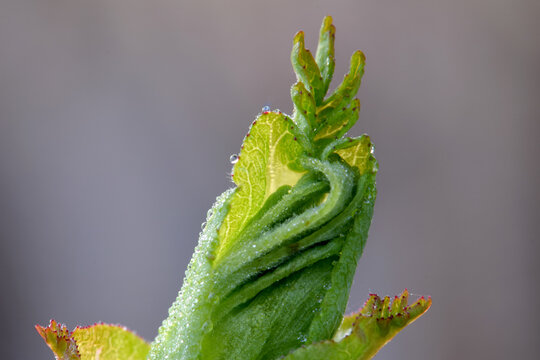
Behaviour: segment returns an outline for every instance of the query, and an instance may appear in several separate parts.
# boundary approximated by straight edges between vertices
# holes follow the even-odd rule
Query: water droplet
[[[280,114],[281,113],[280,109],[275,109],[274,112]]]
[[[203,324],[202,329],[203,330],[201,331],[206,332],[212,329],[212,323],[208,321],[207,321]]]
[[[302,343],[308,342],[307,341],[307,336],[304,334],[300,334],[297,339]]]
[[[239,158],[240,157],[236,154],[233,154],[231,155],[229,161],[230,159],[231,164],[234,164],[238,162]]]
[[[375,149],[376,148],[372,145],[370,149],[370,153],[373,154],[374,154]]]
[[[201,230],[205,230],[204,229],[206,225],[206,222],[203,222],[201,225]]]
[[[328,290],[332,288],[332,284],[331,283],[327,283],[322,287],[326,290]]]
[[[266,112],[270,111],[270,106],[266,105],[267,106],[262,107],[262,112]]]

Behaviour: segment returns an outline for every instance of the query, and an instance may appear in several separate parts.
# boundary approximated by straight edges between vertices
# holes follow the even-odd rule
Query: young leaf
[[[335,27],[332,23],[332,18],[328,16],[324,18],[320,31],[320,34],[318,46],[316,54],[316,62],[320,70],[323,81],[322,91],[325,95],[333,76],[335,66],[334,51]]]
[[[53,320],[48,327],[35,326],[58,359],[74,360],[143,359],[158,360],[235,359],[239,360],[308,359],[368,359],[400,330],[427,310],[432,301],[422,298],[408,307],[406,291],[391,304],[389,297],[382,300],[373,294],[358,314],[342,319],[357,262],[362,253],[370,226],[376,194],[375,179],[378,167],[370,137],[342,138],[358,119],[359,101],[353,98],[359,87],[365,60],[361,51],[352,55],[349,73],[334,93],[325,99],[334,68],[334,27],[329,16],[322,22],[316,60],[305,47],[302,31],[295,36],[291,58],[298,80],[291,90],[294,109],[292,118],[280,112],[265,111],[252,123],[235,163],[232,176],[237,187],[224,192],[210,210],[180,291],[150,348],[141,338],[119,326],[100,324],[70,332]]]
[[[97,324],[87,327],[78,327],[72,332],[68,331],[65,325],[59,324],[52,319],[47,327],[42,327],[36,324],[36,329],[50,347],[57,359],[66,360],[116,360],[120,359],[141,360],[145,360],[151,346],[137,335],[125,328],[117,325],[101,324]]]
[[[289,166],[294,163],[302,152],[302,148],[295,137],[289,130],[290,123],[283,114],[272,112],[264,112],[252,124],[246,136],[240,153],[233,169],[233,180],[238,187],[235,195],[231,201],[228,213],[219,229],[221,241],[217,253],[217,261],[228,252],[228,248],[248,221],[259,211],[268,197],[282,186],[287,185],[292,186],[301,178],[302,172],[291,170]]]
[[[389,297],[381,299],[375,294],[371,295],[360,311],[344,318],[340,327],[332,339],[319,342],[297,349],[286,356],[283,360],[367,360],[372,358],[382,346],[388,342],[400,331],[428,310],[431,305],[431,299],[422,297],[412,304],[408,305],[408,293],[406,289],[401,295],[395,297],[392,304]]]
[[[349,112],[356,112],[359,108],[359,103],[357,99],[350,105],[359,88],[364,71],[365,57],[363,53],[358,50],[351,56],[349,72],[345,75],[344,79],[340,85],[331,96],[330,95],[317,110],[317,115],[318,125],[316,130],[317,134],[316,139],[332,136],[337,131],[345,126],[352,127],[356,119],[352,121],[346,114]]]
[[[291,61],[295,72],[299,81],[301,81],[313,95],[317,104],[321,102],[327,92],[324,89],[323,79],[318,66],[310,51],[305,48],[304,37],[303,31],[299,31],[295,36],[293,42],[293,50],[291,56]]]
[[[75,340],[72,336],[72,334],[65,325],[57,323],[55,320],[51,320],[48,326],[44,327],[37,325],[34,327],[54,353],[56,359],[63,360],[76,360],[81,359]]]
[[[331,338],[341,323],[357,261],[362,252],[370,225],[376,193],[375,180],[377,165],[367,135],[356,140],[340,139],[344,128],[348,130],[357,119],[358,108],[345,111],[333,105],[353,106],[350,99],[358,89],[362,56],[353,55],[349,75],[336,91],[335,100],[323,101],[333,70],[333,26],[329,17],[323,23],[316,61],[305,47],[302,31],[295,37],[291,59],[299,81],[290,91],[295,108],[292,119],[278,112],[264,112],[253,123],[245,139],[233,170],[233,178],[238,188],[225,194],[215,207],[202,234],[181,291],[151,348],[149,359],[276,359],[305,344]],[[335,137],[315,139],[316,126]],[[324,124],[316,118],[324,106]]]

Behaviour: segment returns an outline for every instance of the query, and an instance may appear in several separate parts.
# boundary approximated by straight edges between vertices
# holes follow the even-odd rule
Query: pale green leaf
[[[103,324],[103,323],[85,327],[78,327],[71,333],[65,326],[52,320],[47,327],[36,326],[36,330],[44,339],[54,353],[56,358],[62,360],[145,360],[151,346],[146,341],[126,328],[118,325]]]
[[[255,214],[260,210],[269,196],[285,185],[294,186],[303,173],[291,169],[290,165],[298,159],[302,149],[294,135],[289,131],[290,123],[284,114],[273,112],[264,112],[252,124],[242,146],[237,162],[233,169],[233,180],[238,187],[230,203],[230,209],[219,231],[220,243],[216,255],[216,264],[227,254],[229,248],[241,231]]]

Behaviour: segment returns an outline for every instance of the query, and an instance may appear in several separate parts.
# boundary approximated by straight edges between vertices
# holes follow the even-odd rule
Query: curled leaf
[[[273,360],[302,345],[331,338],[341,323],[357,262],[365,244],[371,221],[376,194],[375,177],[377,172],[376,161],[371,152],[371,143],[367,136],[350,140],[340,138],[358,119],[358,102],[352,99],[360,84],[363,55],[358,52],[353,55],[349,74],[333,95],[324,101],[334,66],[334,28],[329,17],[323,21],[316,60],[305,47],[302,31],[295,36],[291,59],[298,81],[290,90],[294,107],[292,118],[278,111],[263,111],[252,124],[245,138],[233,170],[233,178],[237,188],[226,192],[217,203],[201,236],[182,288],[152,346],[149,359],[204,359]]]

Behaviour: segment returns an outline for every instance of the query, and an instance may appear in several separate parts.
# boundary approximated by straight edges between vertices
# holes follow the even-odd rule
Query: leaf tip
[[[44,327],[38,324],[34,326],[38,333],[43,339],[58,359],[73,360],[81,359],[78,348],[72,334],[65,325],[57,322],[53,319],[51,319],[48,326]]]
[[[360,63],[363,64],[365,63],[366,59],[366,57],[364,53],[360,50],[356,50],[353,54],[353,58],[354,57],[359,60]]]
[[[336,30],[334,25],[333,24],[333,18],[329,15],[328,15],[324,17],[323,22],[321,28],[321,33],[325,33],[329,31],[330,35],[334,35]]]
[[[303,47],[304,43],[304,31],[300,30],[295,35],[293,39],[293,44],[297,45],[297,44]]]

